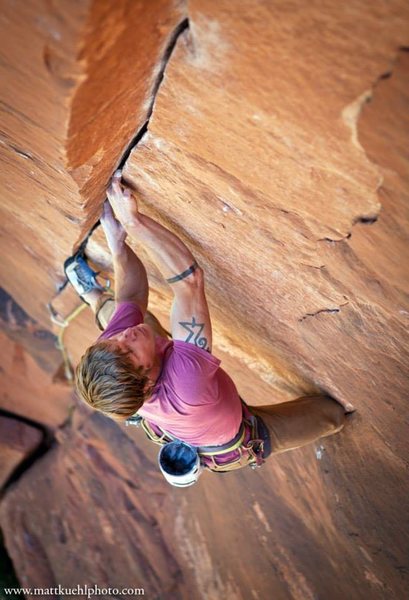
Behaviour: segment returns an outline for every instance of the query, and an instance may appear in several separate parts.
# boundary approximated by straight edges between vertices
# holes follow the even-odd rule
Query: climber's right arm
[[[113,180],[112,184],[108,191],[108,197],[117,218],[122,224],[130,238],[143,243],[171,287],[175,296],[171,313],[171,321],[172,337],[177,340],[182,340],[196,345],[210,351],[212,342],[211,323],[204,288],[204,278],[202,269],[198,266],[191,252],[183,242],[173,233],[151,218],[139,212],[136,200],[128,189],[122,190],[119,174]]]

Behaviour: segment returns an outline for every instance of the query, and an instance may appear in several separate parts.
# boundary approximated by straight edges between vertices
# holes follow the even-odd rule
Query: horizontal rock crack
[[[311,317],[314,317],[322,313],[339,313],[342,307],[347,305],[348,303],[349,305],[349,301],[346,301],[346,302],[334,308],[329,308],[321,309],[315,312],[311,313],[307,313],[302,317],[298,319],[299,323]]]

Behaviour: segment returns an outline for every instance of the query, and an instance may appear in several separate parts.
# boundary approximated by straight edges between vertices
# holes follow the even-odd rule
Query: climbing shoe
[[[78,253],[67,259],[64,264],[64,271],[68,280],[82,299],[84,300],[83,295],[86,294],[95,289],[102,291],[106,289],[97,282],[96,277],[98,273],[92,270],[88,264],[83,252],[78,252]]]

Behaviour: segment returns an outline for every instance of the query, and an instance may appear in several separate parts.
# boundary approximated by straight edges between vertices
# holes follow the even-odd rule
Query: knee
[[[328,425],[332,430],[334,432],[339,431],[343,426],[345,419],[345,409],[339,402],[332,397],[324,394],[325,395],[317,395],[305,396],[299,399],[300,404],[310,409],[315,408],[317,414],[322,416],[327,421]]]
[[[324,396],[326,404],[328,409],[327,412],[332,424],[333,430],[338,431],[343,427],[345,420],[345,407],[332,397],[328,396]]]

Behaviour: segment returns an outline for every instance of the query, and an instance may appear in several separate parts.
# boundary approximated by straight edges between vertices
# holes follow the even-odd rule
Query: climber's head
[[[151,369],[155,366],[156,360],[156,355],[155,336],[152,328],[144,323],[129,327],[122,331],[118,334],[111,336],[106,340],[111,350],[129,354],[136,368],[142,367],[147,370]]]
[[[155,375],[157,370],[154,335],[150,327],[145,325],[139,325],[127,329],[117,335],[101,341],[90,347],[82,358],[76,370],[76,383],[79,394],[86,403],[114,419],[124,421],[135,413],[150,396],[155,383]]]

